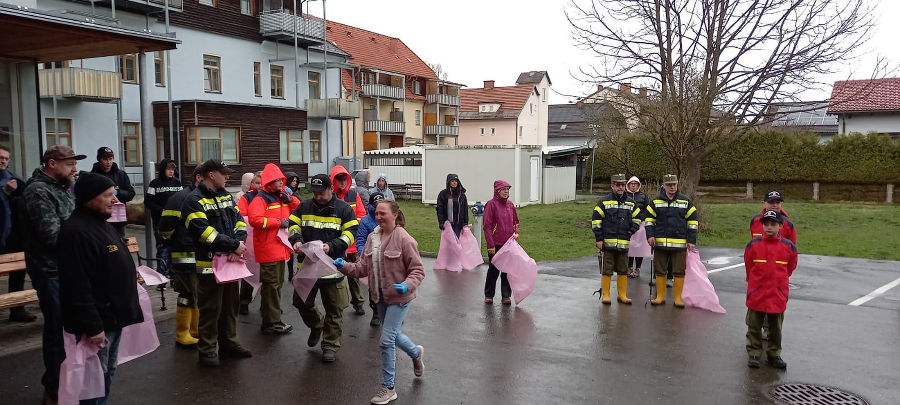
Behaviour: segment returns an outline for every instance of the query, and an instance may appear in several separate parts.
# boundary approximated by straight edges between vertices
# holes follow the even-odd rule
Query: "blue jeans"
[[[115,373],[117,364],[117,357],[121,334],[121,328],[113,331],[106,331],[107,344],[97,352],[104,373],[105,387],[105,397],[78,401],[80,405],[106,405],[110,390],[111,378]]]
[[[419,357],[419,351],[414,342],[401,331],[402,324],[409,309],[409,303],[403,304],[388,304],[383,301],[377,302],[378,313],[382,323],[382,331],[380,342],[382,365],[383,386],[388,387],[394,387],[394,382],[396,363],[396,348],[398,347],[413,359]]]
[[[41,271],[30,271],[29,275],[39,298],[39,304],[43,317],[44,323],[43,328],[42,347],[43,359],[45,370],[41,380],[47,394],[56,399],[59,385],[60,366],[65,358],[64,344],[62,335],[63,323],[61,310],[59,281],[58,274],[48,275]]]

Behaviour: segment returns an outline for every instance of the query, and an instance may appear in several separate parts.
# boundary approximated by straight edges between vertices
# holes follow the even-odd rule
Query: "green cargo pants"
[[[614,272],[621,275],[624,275],[628,273],[628,250],[623,251],[604,250],[600,259],[601,271],[602,275],[612,276]]]
[[[295,289],[293,296],[293,306],[297,308],[305,325],[311,329],[323,329],[321,344],[322,350],[328,349],[338,351],[341,345],[342,325],[342,314],[349,304],[348,290],[347,283],[342,279],[338,281],[319,279],[311,291],[306,301],[301,300]],[[315,305],[315,299],[318,292],[321,292],[322,297],[321,301],[325,311],[324,317]]]
[[[281,309],[280,305],[281,289],[284,282],[285,266],[284,261],[260,263],[260,276],[261,288],[260,286],[262,326],[265,327],[276,323],[281,322]]]
[[[198,276],[195,264],[176,264],[171,265],[174,271],[174,278],[172,281],[172,287],[178,293],[177,306],[192,308],[196,306],[197,302],[197,292]]]
[[[199,335],[198,350],[203,353],[216,351],[218,343],[221,349],[227,350],[240,345],[237,337],[236,324],[239,302],[239,282],[233,282],[221,284],[217,283],[213,274],[199,274],[198,279]]]
[[[670,266],[675,277],[685,277],[686,265],[686,250],[670,250],[654,249],[653,254],[655,276],[660,277],[665,277]]]
[[[766,346],[766,357],[775,357],[781,355],[782,327],[784,317],[784,313],[768,313],[760,312],[748,309],[745,321],[748,327],[746,336],[747,340],[746,349],[749,356],[760,356],[762,352],[762,348],[763,342],[761,332],[764,319],[767,320],[768,328],[768,338]]]

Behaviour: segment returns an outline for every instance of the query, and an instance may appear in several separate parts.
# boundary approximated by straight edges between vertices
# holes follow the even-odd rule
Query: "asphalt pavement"
[[[785,372],[764,365],[759,369],[748,369],[745,348],[745,283],[740,249],[700,248],[727,315],[692,308],[676,309],[672,305],[670,288],[666,307],[644,305],[651,293],[647,260],[639,280],[632,279],[627,289],[635,305],[601,305],[596,294],[600,281],[596,257],[540,263],[536,291],[516,307],[482,303],[485,265],[471,272],[453,273],[432,269],[433,259],[425,259],[426,278],[404,324],[404,333],[426,348],[425,376],[414,378],[411,361],[402,352],[398,355],[395,404],[630,404],[654,402],[677,404],[742,404],[773,403],[770,391],[780,384],[801,383],[824,385],[856,394],[872,404],[900,403],[900,318],[900,288],[882,288],[885,292],[861,299],[900,278],[900,262],[803,255],[791,281],[791,295],[784,321],[783,357],[789,366]],[[345,313],[343,346],[334,364],[320,363],[320,349],[305,346],[308,332],[290,302],[290,289],[285,285],[283,299],[284,321],[294,325],[294,332],[285,336],[266,336],[259,333],[258,298],[251,306],[251,314],[239,318],[239,337],[255,356],[247,360],[225,360],[219,369],[199,368],[195,351],[174,346],[172,317],[161,315],[157,326],[162,345],[155,352],[121,366],[112,383],[111,403],[126,404],[365,404],[380,386],[379,329],[368,326],[370,315],[356,316],[349,307]],[[40,350],[0,351],[0,404],[38,404],[42,395]],[[17,340],[1,332],[8,325],[0,325],[0,344],[17,346]]]

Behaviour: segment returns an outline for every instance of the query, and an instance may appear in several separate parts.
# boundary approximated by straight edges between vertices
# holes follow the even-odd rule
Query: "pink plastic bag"
[[[71,405],[78,404],[79,400],[103,397],[105,393],[105,384],[102,366],[97,354],[100,348],[84,337],[76,343],[76,336],[63,331],[64,348],[66,356],[60,367],[58,395],[58,405]]]
[[[726,313],[726,311],[719,303],[719,299],[714,287],[708,278],[708,273],[706,268],[701,261],[698,251],[688,251],[686,262],[686,272],[682,296],[684,303],[690,306],[707,310],[718,313]]]
[[[262,285],[259,277],[260,271],[259,263],[256,261],[253,240],[253,227],[251,226],[246,227],[247,235],[245,243],[246,249],[244,256],[247,268],[251,275],[243,279],[255,289],[257,289]],[[244,216],[244,222],[249,223],[248,217]]]
[[[111,217],[106,221],[113,223],[127,222],[127,213],[126,204],[119,202],[114,203],[112,212]]]
[[[145,284],[148,285],[153,286],[169,282],[169,279],[148,266],[141,265],[137,267],[137,271],[143,279]]]
[[[517,242],[515,238],[510,238],[493,257],[492,263],[498,270],[507,274],[507,278],[512,290],[513,297],[517,305],[533,292],[535,286],[537,274],[537,266],[535,260],[531,258]]]
[[[468,270],[472,270],[485,263],[481,251],[481,249],[469,226],[468,225],[463,227],[459,238],[460,252],[460,262],[463,269]]]
[[[140,323],[127,326],[122,329],[118,351],[117,364],[121,364],[153,352],[160,345],[154,320],[151,301],[149,294],[142,286],[137,285],[137,289],[139,301],[142,311],[144,320]]]
[[[241,259],[237,261],[229,261],[227,255],[217,253],[213,259],[213,270],[217,283],[221,284],[236,281],[252,275],[248,269],[246,263],[246,259]]]
[[[294,277],[291,281],[296,291],[301,298],[306,301],[317,280],[322,277],[337,273],[337,270],[333,263],[333,261],[323,250],[323,243],[320,241],[311,241],[302,245],[301,250],[305,256],[299,271],[295,273]]]
[[[458,272],[462,270],[462,266],[460,262],[461,247],[458,239],[453,231],[449,221],[445,221],[444,228],[441,234],[441,239],[438,254],[433,266],[434,269],[441,269],[449,271]]]
[[[646,237],[645,225],[642,223],[638,231],[633,234],[630,240],[629,249],[629,257],[648,257],[652,255],[651,248]]]
[[[287,229],[283,228],[280,228],[277,233],[277,235],[279,239],[289,250],[293,251],[293,247],[289,241],[289,237],[288,234]]]

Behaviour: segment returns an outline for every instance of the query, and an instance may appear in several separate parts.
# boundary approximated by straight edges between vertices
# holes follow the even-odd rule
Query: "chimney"
[[[598,84],[597,86],[597,90],[598,92],[603,90],[604,88],[605,87],[601,84]]]
[[[647,88],[645,87],[641,87],[639,90],[640,98],[647,98]]]
[[[631,94],[631,83],[621,83],[620,86],[620,92],[627,94]]]
[[[484,86],[483,86],[485,90],[490,90],[494,88],[494,85],[495,81],[493,80],[485,80],[484,82]]]

